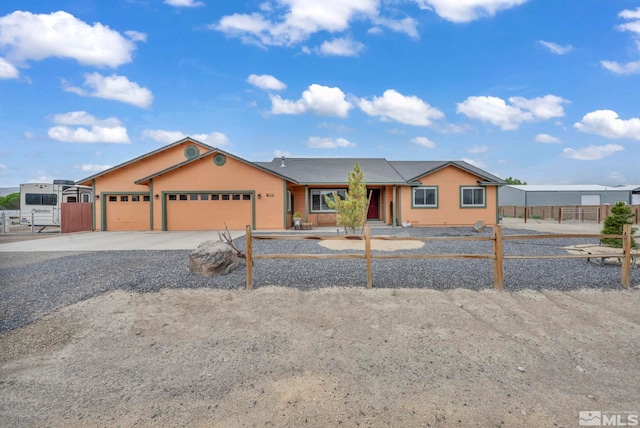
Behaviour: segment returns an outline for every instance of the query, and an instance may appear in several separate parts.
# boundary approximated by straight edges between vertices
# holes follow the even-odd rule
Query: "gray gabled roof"
[[[389,161],[383,158],[284,158],[275,158],[270,162],[254,162],[257,164],[283,175],[300,184],[346,184],[346,178],[357,162],[363,170],[367,184],[405,184],[413,182],[419,178],[451,165],[455,166],[479,177],[484,181],[497,184],[504,184],[505,181],[464,161]]]
[[[166,150],[170,148],[188,141],[195,143],[202,146],[210,151],[214,148],[196,140],[190,137],[185,137],[185,138],[170,144],[161,147],[153,151],[149,152],[120,164],[102,171],[86,178],[77,181],[78,184],[87,182],[113,171],[121,168],[125,166],[136,162],[140,160],[161,152]]]
[[[424,176],[435,172],[448,166],[453,165],[461,169],[479,177],[488,182],[504,185],[505,181],[496,176],[490,174],[483,170],[463,161],[388,161],[404,178],[408,182],[412,182]]]
[[[346,184],[347,177],[357,162],[365,174],[366,184],[405,184],[406,180],[383,158],[285,158],[284,161],[279,157],[270,162],[254,162],[265,168],[288,177],[300,184]]]

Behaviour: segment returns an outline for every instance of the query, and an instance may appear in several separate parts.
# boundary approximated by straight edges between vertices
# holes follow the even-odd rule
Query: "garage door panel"
[[[167,230],[220,230],[225,228],[225,224],[230,229],[243,229],[248,225],[252,225],[252,202],[250,199],[244,200],[240,194],[240,200],[233,200],[230,194],[228,200],[223,200],[218,195],[218,199],[214,200],[211,195],[208,195],[206,200],[198,199],[192,201],[190,194],[188,200],[180,200],[178,196],[175,200],[167,200],[166,206]]]
[[[108,199],[106,206],[106,229],[110,231],[150,230],[150,202],[141,200],[135,201],[133,197],[129,195],[117,195],[113,201],[113,196]],[[124,201],[123,196],[126,196]]]

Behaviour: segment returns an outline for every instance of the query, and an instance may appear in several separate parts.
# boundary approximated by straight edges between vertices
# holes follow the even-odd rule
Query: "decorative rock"
[[[197,249],[192,252],[189,257],[189,272],[200,274],[207,277],[212,276],[225,275],[234,270],[239,266],[239,259],[236,251],[227,243],[215,241],[205,241],[199,245]]]
[[[482,221],[477,221],[473,226],[473,230],[478,233],[483,232],[486,226],[484,222]]]
[[[519,366],[517,369],[521,372],[524,372],[525,371],[524,367]]]

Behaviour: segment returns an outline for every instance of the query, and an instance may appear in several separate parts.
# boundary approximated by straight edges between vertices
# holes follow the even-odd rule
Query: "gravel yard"
[[[619,265],[598,266],[581,259],[505,260],[505,294],[493,291],[493,269],[491,260],[373,260],[373,290],[366,290],[365,260],[257,260],[254,269],[254,291],[245,291],[244,266],[224,277],[206,278],[191,274],[186,269],[189,251],[112,251],[80,253],[0,253],[0,426],[176,426],[303,426],[576,426],[578,410],[639,410],[640,376],[640,354],[639,269],[631,269],[632,290],[621,290]],[[566,254],[565,247],[594,240],[575,239],[505,241],[505,254]],[[256,253],[335,253],[314,241],[254,241]],[[427,242],[424,248],[399,252],[460,253],[491,253],[491,242]],[[394,229],[406,236],[459,236],[471,233],[468,229],[407,229]],[[505,234],[534,233],[506,228]],[[237,246],[244,247],[244,239],[236,239]],[[373,233],[390,234],[388,228]]]
[[[246,280],[244,265],[227,276],[208,278],[189,273],[187,267],[189,251],[118,251],[78,253],[3,253],[0,257],[0,281],[3,285],[0,303],[0,332],[26,325],[59,308],[114,290],[133,292],[156,292],[166,288],[204,288],[235,290],[245,288]],[[435,290],[447,290],[459,288],[474,290],[493,288],[493,262],[489,260],[461,259],[380,259],[373,261],[373,283],[376,288],[427,288]],[[609,290],[620,289],[620,267],[615,265],[598,266],[581,259],[560,259],[556,260],[506,260],[504,264],[505,289],[511,291],[527,289],[568,291],[586,288]],[[366,283],[365,260],[281,260],[257,260],[254,265],[254,288],[273,285],[304,290],[337,286],[364,287]],[[584,239],[547,239],[539,240],[505,241],[504,254],[534,255],[567,254],[566,246],[597,241]],[[253,242],[256,254],[285,253],[321,254],[338,252],[324,248],[316,241],[284,241],[263,240]],[[431,241],[421,249],[396,251],[396,253],[467,253],[492,254],[492,242],[456,241]],[[479,234],[464,228],[398,228],[399,236],[475,236]],[[640,284],[640,269],[631,269],[632,284]],[[507,229],[504,235],[535,233],[530,231]],[[244,237],[233,241],[239,248],[244,249]],[[373,234],[389,234],[390,229],[374,229]],[[489,236],[492,230],[488,229],[483,234]]]

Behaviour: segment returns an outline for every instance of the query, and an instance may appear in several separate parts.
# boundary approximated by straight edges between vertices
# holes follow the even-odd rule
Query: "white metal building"
[[[504,206],[556,206],[579,205],[603,205],[608,204],[612,205],[620,201],[630,204],[640,204],[640,185],[617,186],[587,185],[506,185],[499,188],[499,205]]]

